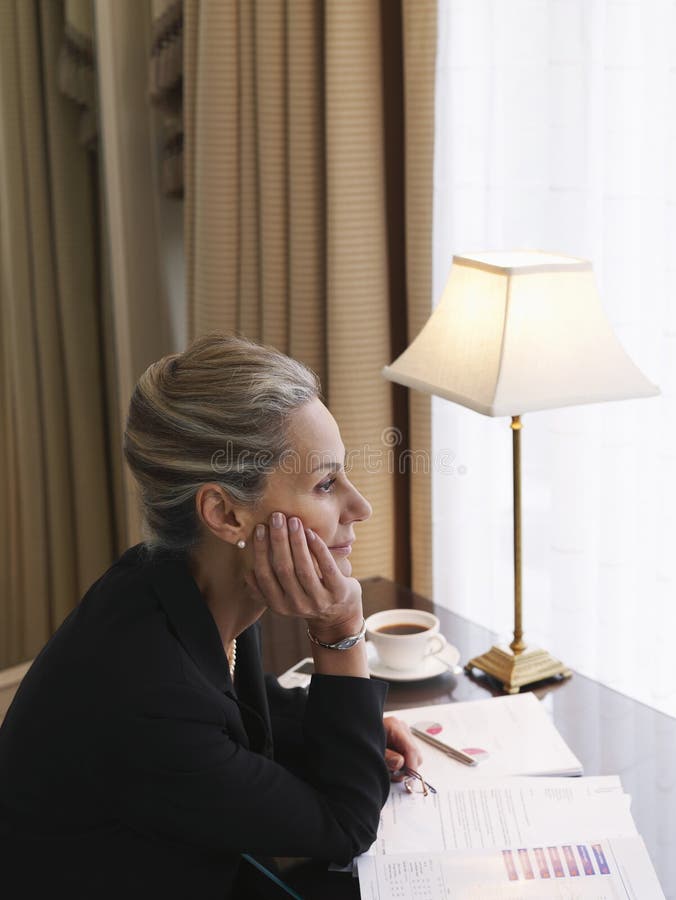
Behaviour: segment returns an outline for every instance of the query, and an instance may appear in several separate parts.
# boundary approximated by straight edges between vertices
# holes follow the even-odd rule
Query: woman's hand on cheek
[[[269,528],[261,523],[255,529],[253,542],[254,552],[254,571],[244,576],[253,598],[279,614],[304,618],[317,626],[311,630],[316,634],[324,627],[330,628],[341,623],[352,623],[357,619],[361,622],[361,587],[357,580],[343,575],[324,541],[312,531],[306,530],[298,517],[293,516],[288,519],[280,512],[270,516]]]
[[[393,780],[398,781],[402,780],[406,775],[398,773],[405,768],[411,768],[416,770],[422,762],[422,755],[407,723],[394,717],[387,717],[383,719],[386,736],[386,743],[385,760]]]

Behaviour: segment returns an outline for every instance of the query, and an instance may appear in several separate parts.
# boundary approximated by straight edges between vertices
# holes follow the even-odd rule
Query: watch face
[[[361,635],[348,638],[342,641],[335,645],[337,649],[341,649],[342,650],[351,648],[361,640]]]
[[[335,645],[336,649],[344,650],[349,649],[356,643],[355,639],[350,638],[342,641]]]
[[[366,631],[365,621],[359,634],[353,635],[331,644],[320,641],[311,633],[309,627],[307,629],[307,635],[312,642],[327,649],[342,650],[346,650],[351,648],[357,643],[364,638]]]

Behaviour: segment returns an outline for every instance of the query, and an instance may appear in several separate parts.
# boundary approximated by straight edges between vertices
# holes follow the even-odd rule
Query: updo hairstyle
[[[196,492],[204,483],[217,483],[239,504],[254,507],[265,493],[267,475],[289,448],[287,434],[290,413],[321,394],[317,374],[274,348],[232,335],[210,334],[196,340],[185,352],[168,355],[148,367],[133,390],[124,437],[124,455],[140,488],[147,547],[151,552],[160,548],[182,552],[199,543],[201,532],[196,507]]]

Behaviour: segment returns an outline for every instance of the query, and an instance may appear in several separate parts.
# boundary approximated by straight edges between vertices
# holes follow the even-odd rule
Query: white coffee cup
[[[422,664],[426,656],[438,654],[447,646],[446,640],[439,632],[439,619],[431,613],[414,609],[392,609],[372,614],[366,621],[366,637],[372,642],[383,665],[389,668],[399,670],[415,670]]]

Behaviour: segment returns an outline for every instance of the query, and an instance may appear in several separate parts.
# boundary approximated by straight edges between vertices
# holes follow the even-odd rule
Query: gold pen
[[[477,760],[460,750],[452,747],[429,734],[411,725],[411,730],[417,737],[433,746],[455,760],[469,766],[477,766]]]

